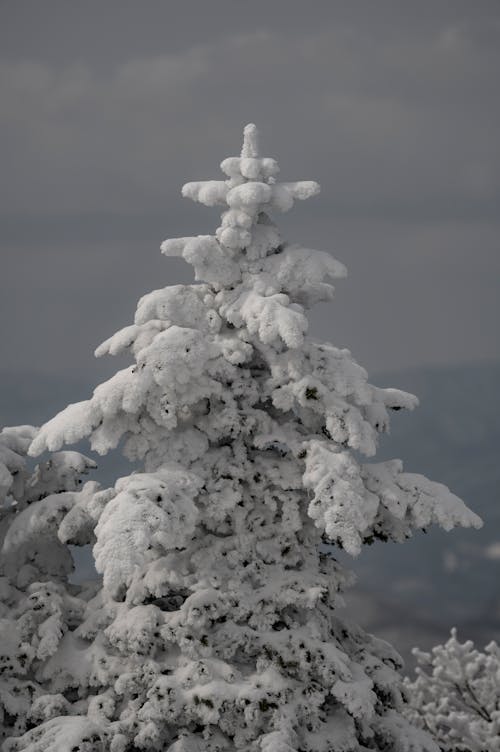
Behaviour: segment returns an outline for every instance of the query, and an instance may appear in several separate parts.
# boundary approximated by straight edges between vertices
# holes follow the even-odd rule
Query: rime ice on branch
[[[29,449],[32,455],[89,437],[92,447],[102,454],[122,443],[124,455],[141,464],[141,472],[119,479],[114,488],[85,497],[62,523],[65,534],[84,543],[94,529],[96,566],[103,576],[102,590],[89,602],[80,626],[64,636],[52,664],[58,692],[68,700],[67,714],[92,720],[110,752],[126,752],[138,749],[177,752],[351,752],[382,749],[403,752],[437,752],[437,745],[422,731],[411,726],[401,712],[400,659],[389,646],[340,619],[341,591],[349,578],[332,556],[321,552],[324,540],[353,554],[375,539],[401,541],[434,522],[448,529],[456,525],[479,525],[479,519],[445,487],[404,471],[399,460],[375,464],[359,459],[375,455],[378,435],[388,429],[390,410],[413,409],[417,399],[399,390],[375,388],[348,351],[307,338],[306,308],[333,297],[332,281],[345,275],[345,268],[328,254],[285,242],[269,216],[319,192],[313,181],[279,182],[276,160],[258,155],[256,126],[246,126],[242,154],[222,161],[225,180],[188,183],[182,194],[210,206],[223,206],[222,221],[215,234],[164,241],[164,254],[181,256],[194,267],[197,284],[173,286],[154,291],[139,300],[135,321],[102,344],[95,354],[130,352],[135,363],[98,387],[90,400],[70,406],[42,428]],[[53,720],[11,743],[10,749],[34,752]],[[78,654],[80,669],[79,699],[75,703],[69,666]]]
[[[50,672],[44,673],[64,634],[78,624],[84,613],[85,603],[78,588],[67,581],[74,564],[62,533],[62,519],[71,519],[71,512],[83,495],[94,493],[98,485],[90,482],[80,489],[80,477],[96,464],[77,452],[57,452],[31,469],[26,458],[27,449],[38,431],[31,426],[5,427],[0,433],[0,744],[5,737],[21,734],[31,725],[43,719],[48,707],[58,716],[69,704],[64,697],[53,693],[54,683]]]
[[[406,716],[416,725],[429,730],[444,752],[500,752],[500,647],[494,642],[489,643],[482,652],[475,649],[471,640],[460,643],[455,628],[446,644],[434,647],[431,654],[413,649],[418,661],[417,676],[413,682],[405,680],[404,691],[408,699],[408,706],[405,710]]]

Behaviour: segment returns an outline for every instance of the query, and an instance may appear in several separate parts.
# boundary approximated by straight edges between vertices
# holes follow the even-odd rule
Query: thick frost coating
[[[98,484],[88,483],[80,490],[80,476],[95,466],[93,461],[76,452],[58,452],[31,469],[25,454],[38,429],[29,426],[3,428],[0,434],[0,475],[2,482],[0,501],[0,740],[21,734],[30,726],[68,711],[70,705],[65,697],[53,693],[53,682],[47,683],[44,671],[66,633],[77,626],[83,617],[85,602],[77,588],[68,583],[68,575],[73,571],[73,562],[68,549],[58,537],[61,521],[69,516],[85,495],[94,495]],[[49,745],[44,734],[44,742],[31,748],[43,750],[66,748]],[[56,729],[55,737],[66,744],[68,739]],[[1,749],[16,749],[14,741]],[[96,749],[87,745],[77,749]],[[74,728],[70,722],[66,728]]]
[[[0,510],[4,513],[11,504],[10,496],[15,500],[23,496],[28,475],[25,458],[26,454],[31,443],[36,434],[36,429],[31,426],[19,426],[15,427],[4,427],[0,433]]]
[[[417,678],[412,682],[406,678],[404,689],[409,704],[404,713],[414,724],[430,730],[443,752],[500,752],[500,647],[494,642],[489,643],[483,652],[477,650],[471,641],[460,643],[454,628],[450,638],[445,644],[434,647],[431,654],[414,649],[418,661]]]
[[[113,489],[83,493],[60,522],[60,540],[94,544],[97,569],[103,574],[102,588],[89,596],[79,626],[63,634],[43,671],[55,698],[51,708],[64,698],[64,714],[95,720],[110,752],[153,750],[164,752],[357,752],[376,749],[397,752],[438,752],[435,743],[401,714],[400,658],[388,645],[343,622],[338,612],[349,577],[320,544],[327,541],[354,554],[373,539],[401,541],[435,521],[445,527],[480,524],[478,518],[444,487],[403,471],[399,460],[374,465],[361,459],[374,455],[379,434],[388,431],[390,410],[413,409],[417,399],[398,390],[374,388],[348,351],[307,338],[307,307],[332,298],[332,281],[345,275],[345,268],[330,255],[285,242],[269,216],[319,192],[313,181],[279,182],[276,160],[260,156],[255,125],[246,126],[241,156],[225,159],[221,166],[227,180],[187,183],[182,194],[207,205],[224,207],[216,234],[164,241],[163,253],[181,256],[194,267],[197,283],[156,290],[140,299],[134,322],[99,346],[96,355],[129,351],[135,362],[96,389],[91,399],[69,407],[42,428],[29,448],[31,455],[88,437],[94,449],[104,453],[122,443],[124,454],[142,466],[140,472],[118,480]],[[16,749],[35,752],[32,731],[18,740]]]
[[[98,726],[86,717],[77,717],[60,717],[47,721],[31,731],[21,740],[12,739],[4,745],[5,752],[16,752],[16,750],[25,749],[27,744],[32,752],[68,752],[72,750],[80,752],[105,752]]]

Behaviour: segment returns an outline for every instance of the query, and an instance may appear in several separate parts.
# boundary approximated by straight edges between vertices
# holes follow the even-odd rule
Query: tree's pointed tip
[[[256,125],[251,122],[244,127],[243,141],[243,145],[241,153],[241,157],[259,157],[258,148],[258,131]]]

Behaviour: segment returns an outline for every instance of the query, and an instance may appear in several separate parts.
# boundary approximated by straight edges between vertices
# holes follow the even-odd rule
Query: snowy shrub
[[[415,680],[405,679],[404,690],[409,705],[404,714],[415,724],[429,731],[437,741],[442,752],[500,752],[500,647],[493,641],[482,652],[478,651],[470,640],[462,644],[457,639],[457,633],[453,628],[450,639],[444,644],[433,647],[431,654],[414,649],[419,665],[416,670],[417,676]]]

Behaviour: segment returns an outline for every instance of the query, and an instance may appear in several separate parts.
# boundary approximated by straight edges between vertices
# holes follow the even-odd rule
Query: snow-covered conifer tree
[[[142,469],[116,481],[115,488],[81,497],[61,523],[60,537],[83,543],[95,536],[94,555],[103,586],[89,603],[79,628],[65,633],[49,667],[67,704],[65,718],[54,717],[7,744],[7,750],[84,750],[87,722],[98,728],[104,749],[114,752],[149,750],[176,752],[357,752],[364,750],[436,752],[437,746],[425,732],[409,724],[401,711],[400,659],[391,647],[341,619],[342,591],[350,577],[324,548],[325,541],[354,555],[374,539],[402,541],[418,528],[479,524],[479,519],[445,488],[418,475],[404,473],[398,460],[377,464],[360,460],[375,454],[378,434],[388,430],[390,410],[413,409],[417,399],[400,391],[374,387],[349,352],[307,337],[306,308],[333,297],[332,280],[345,276],[344,266],[329,255],[284,241],[269,216],[319,192],[315,181],[279,182],[277,161],[259,155],[255,125],[246,126],[241,156],[223,160],[224,180],[185,184],[182,195],[211,206],[223,206],[222,221],[215,234],[164,241],[162,249],[167,256],[181,256],[194,267],[196,284],[171,286],[151,292],[140,300],[134,322],[98,347],[97,355],[131,352],[134,363],[97,388],[90,400],[71,405],[40,429],[29,450],[33,456],[87,438],[100,454],[118,447]],[[73,685],[77,661],[81,684]],[[65,734],[72,733],[72,746],[64,746]]]
[[[418,661],[417,676],[414,681],[405,680],[404,693],[409,701],[404,713],[413,723],[428,730],[437,741],[442,752],[500,752],[500,647],[494,642],[488,643],[483,652],[474,648],[474,644],[469,640],[464,643],[458,642],[456,630],[453,628],[451,636],[445,644],[434,647],[431,653],[413,649]]]
[[[84,614],[85,601],[80,597],[86,591],[68,583],[68,575],[73,571],[73,562],[67,546],[58,537],[60,523],[81,497],[95,492],[97,483],[88,483],[80,490],[80,476],[96,463],[76,452],[57,452],[33,468],[29,467],[26,455],[29,446],[36,434],[36,429],[30,426],[17,426],[0,430],[0,741],[6,737],[19,734],[46,717],[48,713],[60,715],[69,703],[63,696],[52,690],[51,675],[45,673],[48,662],[55,652],[64,633],[78,625]]]

